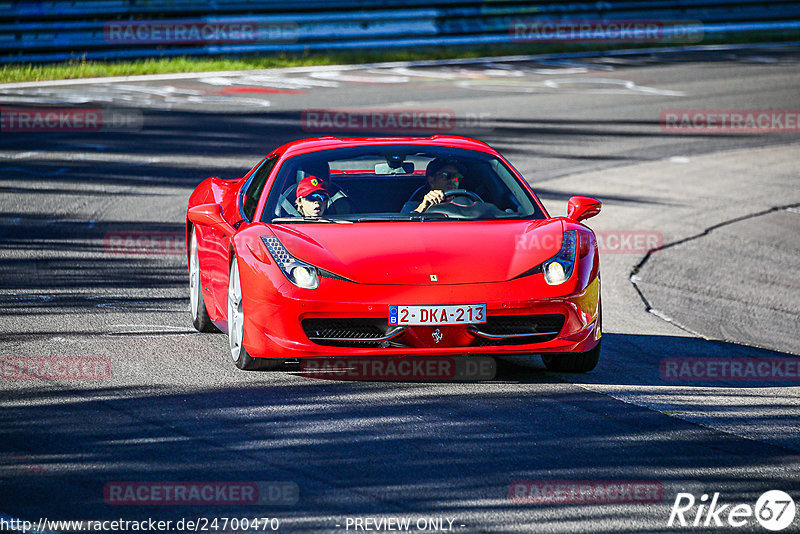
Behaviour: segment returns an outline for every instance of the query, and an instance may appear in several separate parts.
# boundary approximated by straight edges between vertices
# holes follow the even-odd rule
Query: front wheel
[[[204,300],[201,283],[196,231],[192,226],[191,231],[189,255],[189,279],[190,309],[194,328],[200,332],[215,332],[219,331],[210,319]]]
[[[542,354],[542,359],[546,367],[549,371],[558,372],[584,373],[593,370],[598,364],[601,348],[602,338],[595,347],[587,352],[577,353]],[[601,301],[598,299],[598,315],[596,327],[602,333],[602,308]]]
[[[244,316],[242,304],[242,295],[241,284],[236,256],[233,256],[230,271],[229,286],[227,303],[228,315],[228,337],[231,356],[236,367],[243,370],[265,370],[276,369],[282,366],[283,360],[276,359],[254,358],[249,355],[243,344],[244,326]]]

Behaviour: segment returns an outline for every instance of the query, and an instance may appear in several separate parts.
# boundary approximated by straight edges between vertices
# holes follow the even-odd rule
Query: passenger
[[[296,197],[295,205],[300,214],[305,217],[319,217],[323,215],[327,207],[330,200],[330,193],[326,188],[323,180],[314,176],[307,176],[299,182],[296,191]]]

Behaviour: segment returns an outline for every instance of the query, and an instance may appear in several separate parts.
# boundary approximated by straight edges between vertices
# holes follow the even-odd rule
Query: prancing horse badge
[[[443,334],[441,332],[438,328],[433,331],[432,336],[434,340],[434,342],[438,344],[442,339],[443,338]]]

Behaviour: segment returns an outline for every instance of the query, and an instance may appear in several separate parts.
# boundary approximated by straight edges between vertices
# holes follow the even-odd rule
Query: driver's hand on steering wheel
[[[440,190],[432,190],[423,197],[422,201],[419,205],[414,211],[422,213],[432,206],[443,202],[445,198],[444,191]]]

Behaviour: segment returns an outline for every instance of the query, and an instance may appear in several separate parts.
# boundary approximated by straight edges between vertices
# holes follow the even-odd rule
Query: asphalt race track
[[[727,523],[729,510],[738,503],[766,514],[758,496],[775,489],[800,500],[800,238],[800,46],[775,46],[650,52],[575,58],[517,58],[443,63],[312,68],[0,86],[3,121],[0,145],[0,521],[23,520],[208,520],[208,532],[264,531],[265,523],[209,526],[213,518],[278,518],[278,532],[397,532],[399,523],[376,522],[407,518],[414,532],[768,532],[752,515],[737,529]],[[224,334],[195,334],[190,321],[183,231],[188,194],[206,176],[239,177],[273,148],[290,140],[321,135],[399,134],[390,119],[403,112],[436,113],[445,118],[415,134],[452,133],[480,138],[501,151],[531,182],[552,213],[563,214],[571,194],[593,195],[604,202],[602,214],[588,222],[602,240],[603,351],[598,369],[585,375],[559,374],[498,361],[487,380],[342,380],[301,374],[296,362],[277,372],[242,372],[230,363]],[[780,121],[758,131],[670,128],[661,120],[669,110],[780,110]],[[103,368],[89,380],[18,378],[10,365],[21,361],[43,365],[44,359],[97,361]],[[728,376],[707,366],[705,374],[682,375],[680,364],[712,358],[719,364],[768,362],[765,374]],[[151,488],[207,483],[225,490],[209,500],[161,502]],[[56,106],[70,117],[56,128],[9,124],[9,110],[34,110]],[[336,112],[367,110],[385,122],[365,128],[336,124]],[[668,525],[676,495],[682,491],[698,501],[685,515],[688,526]],[[232,484],[259,485],[259,502],[234,498]],[[700,527],[714,493],[728,509]],[[119,498],[127,487],[147,488],[147,497]],[[103,124],[87,121],[87,112],[102,114]],[[798,513],[786,532],[800,530]]]

